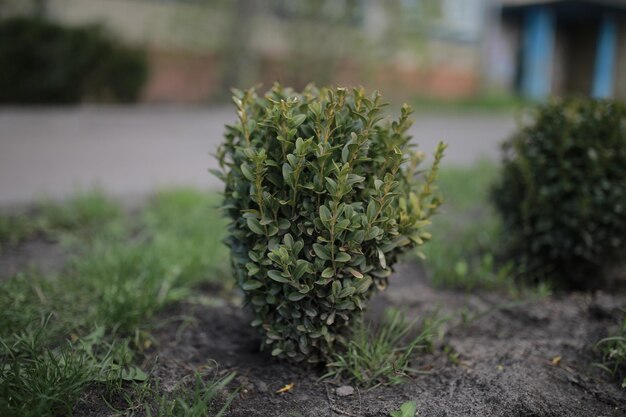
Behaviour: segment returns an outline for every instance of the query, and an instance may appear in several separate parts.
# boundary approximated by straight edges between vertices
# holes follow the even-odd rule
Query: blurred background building
[[[276,81],[299,88],[309,83],[355,85],[380,90],[388,102],[416,104],[416,122],[410,133],[424,150],[432,150],[440,139],[449,144],[445,164],[468,164],[480,158],[496,160],[500,142],[516,128],[513,113],[521,100],[543,100],[552,95],[582,94],[588,96],[626,98],[626,0],[554,0],[550,1],[494,0],[0,0],[0,204],[32,201],[41,193],[61,198],[72,194],[77,188],[97,185],[116,196],[146,195],[158,187],[185,185],[220,187],[219,181],[206,174],[207,167],[216,168],[216,160],[208,155],[221,142],[224,126],[236,116],[231,107],[176,104],[225,103],[232,87],[246,88],[262,83],[265,89]],[[175,105],[52,107],[52,104],[155,102]]]
[[[515,94],[539,100],[551,95],[577,94],[626,98],[626,0],[307,0],[0,0],[0,17],[30,16],[70,28],[95,23],[102,26],[119,41],[145,51],[148,75],[134,78],[142,83],[137,99],[147,102],[204,102],[225,98],[231,86],[245,87],[261,83],[267,86],[277,80],[299,88],[309,82],[359,85],[380,89],[388,96],[405,99],[418,96],[452,99],[490,94]],[[86,94],[93,98],[106,100],[108,94]],[[5,37],[0,44],[13,42]]]
[[[502,2],[498,29],[490,38],[493,43],[494,53],[491,61],[495,66],[499,62],[511,62],[506,68],[492,74],[492,80],[498,80],[503,86],[534,99],[542,99],[551,94],[557,95],[580,94],[602,98],[613,97],[626,98],[626,2],[622,0],[582,0],[538,1],[506,0]]]

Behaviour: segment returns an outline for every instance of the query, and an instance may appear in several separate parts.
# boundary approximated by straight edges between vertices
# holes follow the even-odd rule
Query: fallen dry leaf
[[[288,384],[276,391],[277,394],[281,394],[289,391],[296,385],[293,383],[289,383],[291,384]]]

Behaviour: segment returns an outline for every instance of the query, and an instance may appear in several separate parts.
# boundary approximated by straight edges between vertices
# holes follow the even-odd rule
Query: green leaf
[[[350,274],[359,279],[363,278],[364,277],[362,273],[352,268],[347,268],[347,270]]]
[[[340,281],[339,280],[335,280],[332,284],[332,290],[331,288],[332,293],[336,298],[342,289],[342,286]]]
[[[279,282],[283,283],[287,283],[291,281],[283,276],[282,276],[281,272],[277,270],[269,270],[268,273],[268,277],[273,280]]]
[[[385,255],[381,249],[377,248],[378,256],[380,264],[383,269],[387,269],[387,265]]]
[[[350,154],[350,150],[349,148],[350,144],[347,144],[343,147],[342,152],[342,162],[346,163],[348,161]]]
[[[371,224],[374,220],[376,213],[376,203],[372,200],[368,203],[367,210],[367,214],[368,222]]]
[[[328,267],[322,271],[321,276],[325,278],[329,278],[334,276],[335,274],[335,272],[333,268],[332,267]]]
[[[256,181],[255,180],[255,177],[253,172],[247,163],[243,162],[240,167],[243,174],[245,178],[252,182]]]
[[[324,224],[328,224],[332,218],[332,214],[328,207],[324,206],[326,205],[321,205],[319,211],[320,218]]]
[[[291,123],[292,121],[291,126],[295,128],[299,127],[306,119],[306,115],[304,114],[300,114],[293,117]]]
[[[131,367],[123,369],[121,375],[122,380],[127,381],[146,381],[148,378],[147,374],[145,373],[139,368],[135,366],[131,366]]]
[[[249,262],[245,265],[248,271],[248,276],[252,276],[259,272],[259,268],[256,264],[252,262]]]
[[[213,169],[209,169],[208,171],[213,175],[220,179],[220,180],[225,181],[225,177],[226,178],[224,174],[221,170]]]
[[[291,301],[298,301],[304,298],[306,295],[299,292],[293,292],[288,295],[288,299]]]
[[[293,271],[293,275],[296,280],[301,278],[304,275],[308,268],[309,264],[309,262],[302,260],[299,259]]]
[[[265,233],[258,219],[254,217],[248,217],[246,220],[248,228],[253,232],[260,235],[264,235]]]
[[[346,262],[350,261],[351,257],[348,253],[344,252],[338,252],[335,257],[335,261],[340,262]]]
[[[263,285],[260,281],[256,280],[246,280],[242,285],[242,289],[247,291],[256,289],[262,287]]]
[[[350,296],[355,293],[355,287],[352,287],[348,286],[350,287],[345,287],[339,292],[338,297],[340,298],[344,298]]]
[[[343,300],[343,301],[337,304],[336,304],[335,308],[338,310],[352,310],[355,308],[355,304],[353,301],[349,300]]]
[[[283,178],[286,184],[291,185],[293,185],[293,170],[291,166],[286,162],[285,162],[282,167],[282,172]]]
[[[399,411],[392,411],[390,414],[391,417],[415,417],[417,409],[417,406],[415,402],[411,401],[410,402],[406,402],[402,404]]]
[[[357,285],[356,290],[355,292],[360,294],[364,293],[368,290],[372,283],[372,279],[370,277],[366,277]]]
[[[337,183],[332,178],[328,177],[326,177],[325,180],[327,184],[327,186],[326,187],[329,193],[334,195],[337,189]]]
[[[324,246],[320,244],[316,243],[313,244],[313,249],[317,257],[323,260],[330,260],[330,253],[328,249]]]

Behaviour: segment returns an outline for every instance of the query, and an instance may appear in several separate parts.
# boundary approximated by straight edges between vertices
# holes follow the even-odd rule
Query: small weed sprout
[[[600,350],[602,354],[602,363],[597,364],[595,365],[607,371],[614,377],[622,378],[621,388],[626,389],[626,319],[624,319],[622,323],[620,331],[616,335],[602,339],[596,345]]]
[[[401,405],[400,410],[390,412],[390,417],[415,417],[417,412],[417,406],[415,402],[413,401],[408,401],[410,402],[406,402]]]

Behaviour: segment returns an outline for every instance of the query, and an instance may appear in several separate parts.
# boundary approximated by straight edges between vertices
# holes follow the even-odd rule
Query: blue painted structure
[[[613,96],[614,86],[615,66],[617,47],[617,23],[615,17],[608,15],[604,15],[601,21],[598,36],[592,90],[592,96],[595,98],[609,98]]]
[[[626,33],[619,25],[626,25],[626,0],[499,0],[503,26],[520,30],[519,49],[520,54],[516,55],[517,65],[512,83],[523,96],[536,101],[545,99],[551,94],[584,94],[599,98],[617,97],[626,100],[626,56],[623,52],[626,45]]]
[[[533,100],[542,100],[548,97],[551,91],[552,71],[552,65],[555,37],[555,19],[552,10],[544,6],[531,7],[525,12],[523,32],[523,68],[521,89],[524,96]]]

